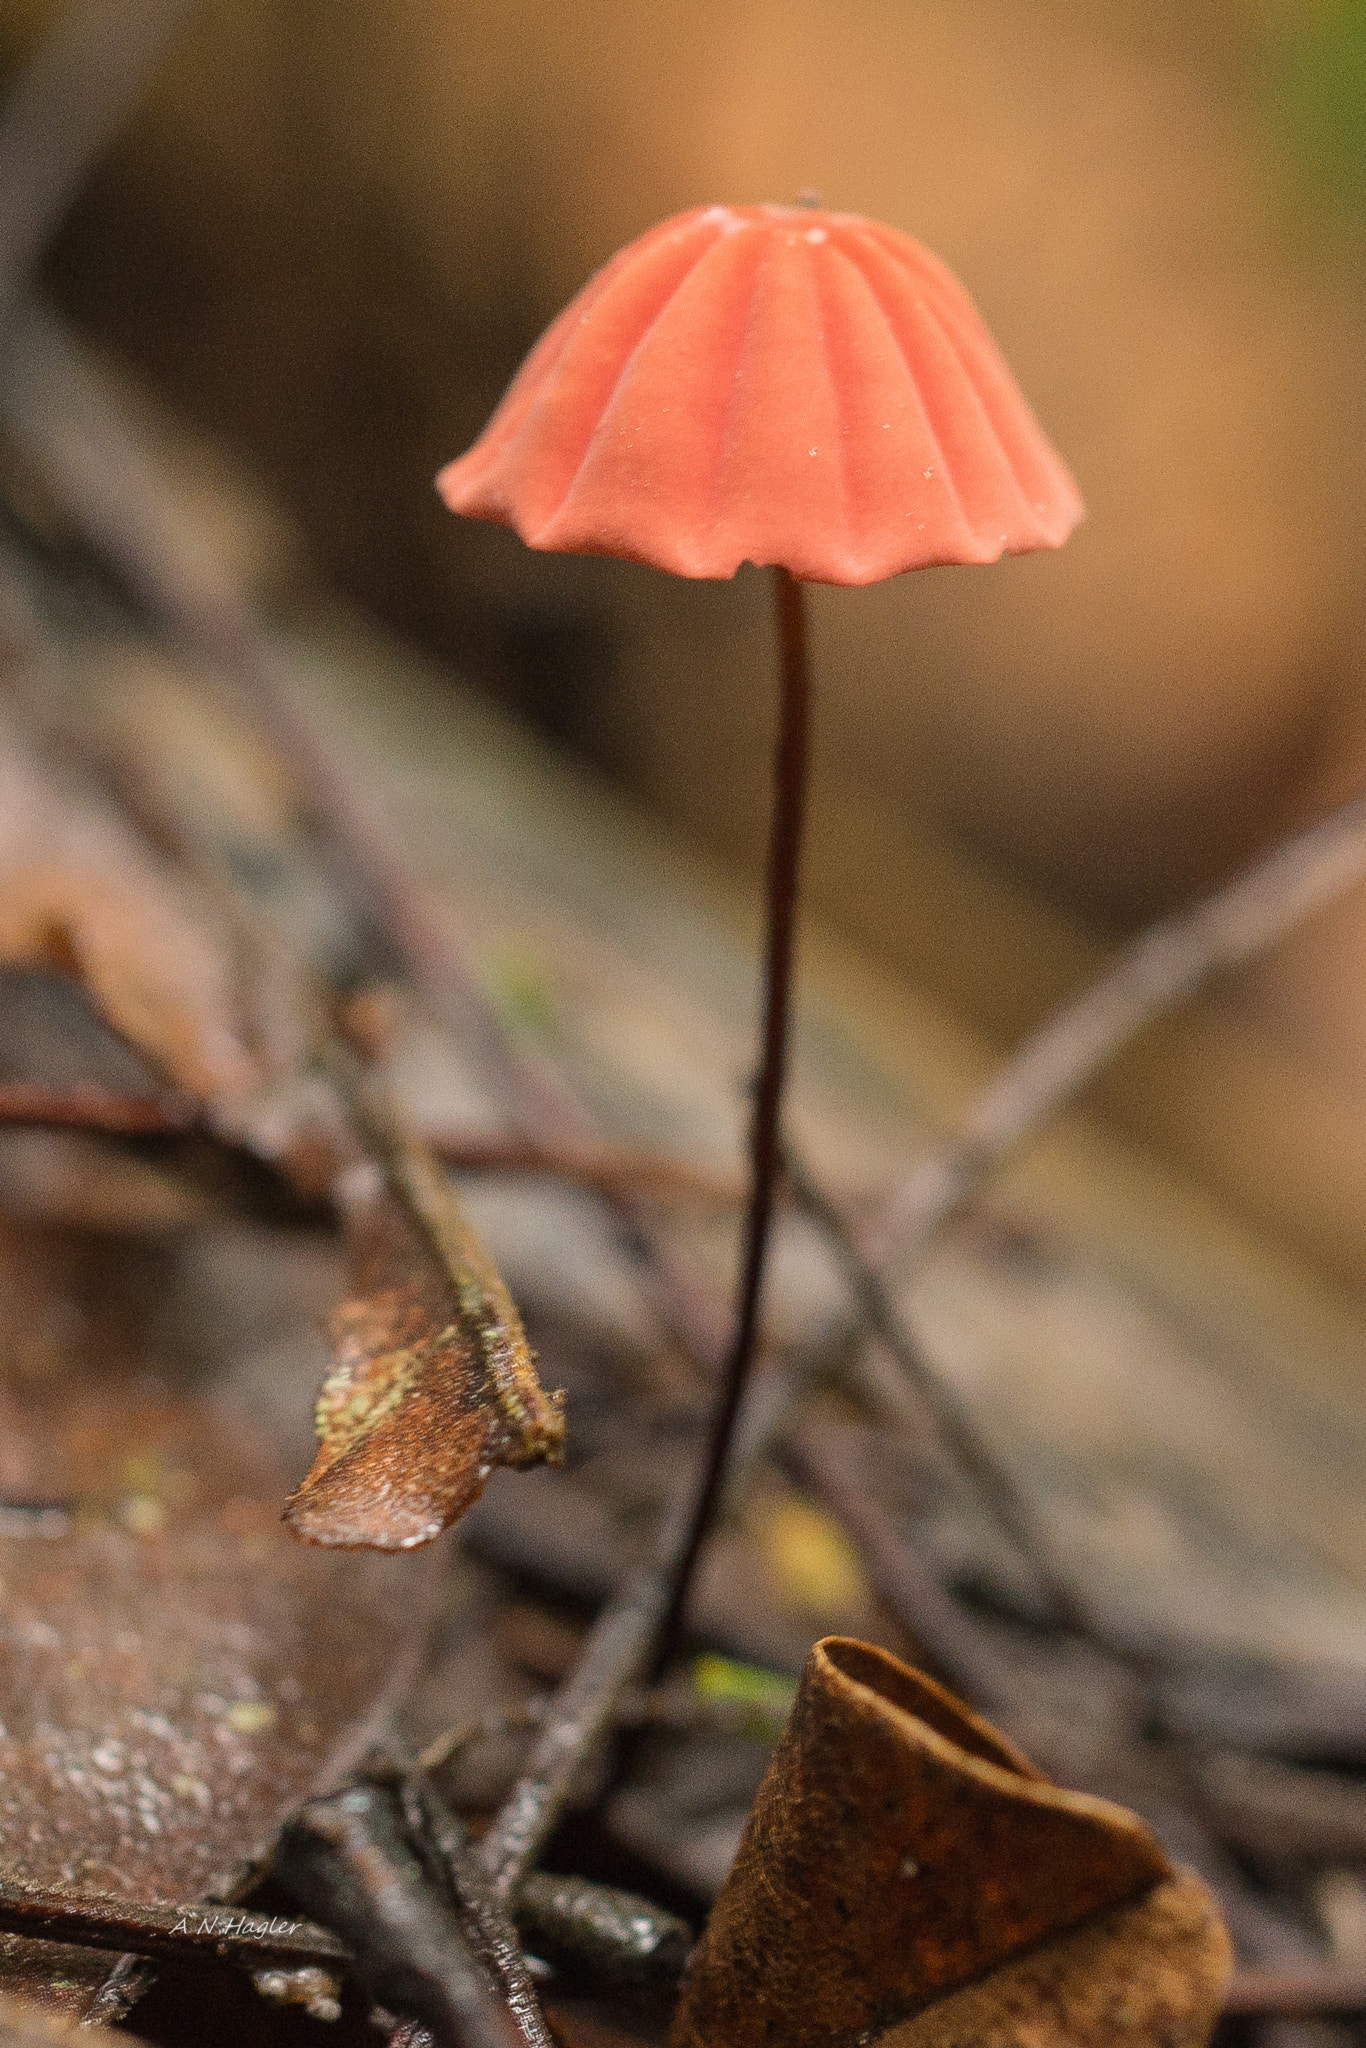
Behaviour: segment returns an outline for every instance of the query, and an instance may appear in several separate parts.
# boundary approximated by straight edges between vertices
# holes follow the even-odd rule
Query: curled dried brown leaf
[[[1202,2041],[1217,2011],[1229,1960],[1227,1936],[1204,1889],[1173,1872],[1158,1843],[1136,1816],[1107,1801],[1055,1787],[987,1724],[929,1679],[866,1644],[831,1637],[812,1649],[788,1725],[752,1810],[741,1849],[691,1965],[671,2037],[674,2048],[830,2048],[830,2044],[903,2041],[902,2026],[923,2016],[904,2042],[939,2048],[935,2021],[962,1986],[997,1984],[1016,1957],[1045,1957],[1075,1930],[1165,1896],[1163,1909],[1127,1923],[1098,1951],[1132,1994],[1134,2048]],[[995,2003],[944,2032],[943,2042],[1069,2044],[1067,2013],[1102,2017],[1116,2002],[1102,1983],[1087,2000],[1067,1956],[1010,1986]]]
[[[346,1171],[339,1186],[356,1292],[333,1313],[331,1331],[334,1359],[314,1412],[319,1444],[313,1466],[286,1507],[286,1522],[307,1543],[405,1550],[429,1542],[473,1504],[495,1467],[558,1461],[564,1434],[562,1397],[542,1390],[518,1314],[499,1276],[449,1197],[451,1239],[442,1258],[372,1165],[362,1161]]]

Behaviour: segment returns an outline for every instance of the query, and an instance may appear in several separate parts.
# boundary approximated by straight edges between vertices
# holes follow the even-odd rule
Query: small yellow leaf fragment
[[[250,1735],[262,1733],[273,1726],[277,1718],[277,1709],[269,1702],[244,1700],[235,1703],[229,1708],[225,1718],[230,1728],[237,1734]]]
[[[160,1501],[150,1495],[136,1494],[126,1497],[120,1504],[119,1515],[124,1527],[135,1536],[149,1538],[161,1534],[166,1522],[166,1510]]]
[[[867,1582],[860,1560],[846,1536],[829,1515],[815,1505],[792,1495],[756,1499],[748,1517],[752,1532],[777,1583],[792,1600],[816,1618],[835,1624],[870,1598]]]

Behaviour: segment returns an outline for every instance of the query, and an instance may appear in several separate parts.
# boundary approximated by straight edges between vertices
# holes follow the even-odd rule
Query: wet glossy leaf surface
[[[323,1556],[293,1545],[279,1525],[280,1464],[242,1411],[149,1369],[139,1347],[154,1297],[174,1276],[172,1253],[8,1227],[0,1235],[0,1564],[4,1593],[0,1664],[0,1825],[6,1876],[134,1900],[230,1894],[268,1843],[282,1815],[316,1783],[357,1757],[386,1701],[409,1680],[423,1628],[422,1568],[408,1564],[401,1590],[385,1561]],[[7,1939],[0,1947],[0,1980],[82,2011],[110,1969],[110,1957]]]

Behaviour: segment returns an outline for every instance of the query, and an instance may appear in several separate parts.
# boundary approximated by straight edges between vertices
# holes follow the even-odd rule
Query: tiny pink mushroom
[[[751,1134],[752,1181],[736,1327],[683,1565],[661,1642],[671,1641],[716,1501],[757,1338],[760,1293],[777,1179],[798,862],[805,792],[809,687],[801,583],[866,584],[916,567],[976,563],[1063,544],[1084,513],[1079,495],[956,278],[906,234],[860,216],[800,206],[700,207],[666,220],[618,252],[566,307],[532,350],[477,443],[440,473],[436,484],[450,510],[508,525],[532,548],[631,558],[687,577],[729,578],[743,561],[775,568],[782,684],[769,871],[763,1052]]]

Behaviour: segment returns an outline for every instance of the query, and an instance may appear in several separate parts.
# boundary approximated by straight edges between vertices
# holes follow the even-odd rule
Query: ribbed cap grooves
[[[675,216],[624,248],[575,298],[534,347],[478,443],[439,474],[438,487],[451,510],[508,524],[532,547],[635,558],[689,577],[729,577],[743,560],[784,566],[806,580],[858,585],[931,563],[980,563],[1062,543],[1084,513],[1079,494],[952,273],[909,237],[861,217],[800,208],[715,206]]]

